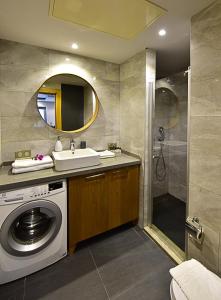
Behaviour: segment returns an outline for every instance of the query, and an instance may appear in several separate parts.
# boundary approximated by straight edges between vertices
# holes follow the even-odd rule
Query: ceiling
[[[161,16],[167,12],[158,6],[146,0],[95,0],[91,1],[85,0],[50,0],[50,15],[61,20],[72,22],[72,23],[82,25],[87,27],[93,29],[126,39],[130,39],[133,38],[147,27],[149,26]]]
[[[49,16],[49,0],[0,0],[0,38],[39,46],[78,54],[103,60],[116,63],[121,63],[140,51],[146,48],[157,49],[157,65],[159,74],[164,75],[168,74],[168,69],[172,72],[178,71],[188,66],[189,60],[190,18],[196,13],[213,2],[213,0],[153,0],[152,2],[160,6],[169,12],[160,18],[133,39],[127,40],[116,37],[75,24],[57,19]],[[160,28],[165,28],[168,34],[164,37],[159,37],[158,32]],[[79,49],[75,50],[70,47],[75,42],[79,44]]]

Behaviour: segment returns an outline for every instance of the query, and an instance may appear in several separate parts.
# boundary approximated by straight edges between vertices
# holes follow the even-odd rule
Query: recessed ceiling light
[[[70,58],[65,58],[66,61],[70,61]]]
[[[79,47],[77,43],[73,43],[71,47],[74,49],[78,49]]]
[[[161,36],[165,36],[167,32],[166,31],[165,29],[160,29],[162,30],[159,30],[158,34]]]

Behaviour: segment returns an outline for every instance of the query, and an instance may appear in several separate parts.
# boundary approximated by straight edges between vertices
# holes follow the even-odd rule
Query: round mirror
[[[78,76],[71,74],[59,74],[47,79],[37,92],[37,108],[43,120],[51,127],[61,131],[70,132],[79,132],[88,128],[95,120],[97,116],[99,107],[99,101],[95,91],[91,85],[85,80]]]
[[[174,92],[169,89],[164,87],[161,87],[156,89],[155,94],[155,119],[160,125],[161,126],[167,129],[174,127],[177,123],[179,118],[179,106],[178,99]]]

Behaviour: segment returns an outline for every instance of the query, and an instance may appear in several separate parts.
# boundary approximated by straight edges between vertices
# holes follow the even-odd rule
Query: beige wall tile
[[[36,66],[37,67],[32,67],[25,65],[20,65],[16,66],[10,65],[0,65],[0,89],[4,91],[12,91],[27,92],[31,92],[34,94],[41,86],[48,77],[49,71],[48,73],[48,69],[39,68]]]
[[[193,80],[191,84],[192,95],[191,102],[191,116],[221,116],[221,103],[220,99],[221,91],[221,77],[217,77],[217,78],[208,79],[203,81],[195,81]]]
[[[220,220],[221,212],[221,195],[218,195],[212,192],[207,190],[203,187],[192,184],[190,184],[189,189],[189,196],[192,201],[189,201],[189,215],[193,216],[197,216],[204,224],[208,226],[214,230],[221,232],[221,224]]]
[[[3,117],[8,117],[29,116],[35,116],[35,117],[39,116],[38,110],[36,108],[36,100],[32,92],[9,91],[1,91],[0,89],[0,112]]]
[[[46,123],[39,117],[2,117],[2,143],[4,143],[8,141],[18,141],[39,140],[44,140],[49,138],[48,129],[48,127]]]
[[[219,256],[219,233],[206,226],[206,225],[202,223],[205,235],[204,238],[202,245],[200,245],[191,239],[189,237],[188,242],[188,258],[194,258],[201,262],[203,264],[208,268],[214,272],[218,273],[219,265],[218,254]]]
[[[189,256],[197,258],[205,264],[209,268],[221,274],[221,269],[218,262],[220,254],[220,243],[221,221],[220,217],[221,209],[221,186],[220,182],[221,174],[221,140],[220,142],[221,130],[220,81],[221,77],[220,64],[221,66],[221,1],[217,0],[210,6],[195,16],[192,21],[191,48],[191,67],[192,79],[191,88],[192,92],[190,104],[191,119],[190,122],[190,178],[189,201],[189,214],[199,217],[205,231],[205,240],[200,248],[193,244],[195,243],[189,242]]]
[[[0,64],[3,65],[14,65],[12,66],[19,65],[23,66],[26,65],[31,66],[35,66],[39,68],[48,68],[49,62],[49,50],[47,49],[29,45],[4,40],[0,39]]]
[[[209,45],[217,49],[221,49],[221,21],[220,17],[221,11],[221,4],[220,0],[216,1],[209,6],[210,7],[205,9],[201,12],[193,17],[192,21],[191,34],[191,48],[197,48],[201,46],[205,46]]]
[[[221,149],[221,143],[220,139],[221,129],[221,117],[213,116],[209,117],[191,117],[191,126],[190,149],[190,183],[198,185],[208,190],[221,195],[221,187],[220,183],[221,173],[221,152],[218,150]]]
[[[32,153],[32,156],[35,156],[37,154],[45,154],[43,155],[50,153],[54,150],[54,147],[55,141],[53,141],[48,139],[42,140],[44,139],[40,140],[36,140],[18,141],[10,141],[4,142],[4,144],[2,150],[2,160],[5,161],[11,161],[15,159],[15,153],[16,151],[20,151],[22,149],[31,149]]]
[[[14,159],[14,152],[26,148],[31,148],[34,153],[38,153],[49,154],[54,147],[54,144],[58,135],[62,135],[62,139],[65,149],[69,147],[70,137],[74,137],[79,145],[81,140],[86,140],[88,145],[97,149],[106,149],[108,142],[117,142],[119,145],[119,107],[120,103],[119,78],[120,74],[119,70],[120,66],[116,64],[70,54],[18,43],[8,41],[0,40],[0,115],[3,119],[3,125],[1,129],[2,149],[2,159],[8,161]],[[74,134],[62,133],[47,126],[42,120],[36,108],[36,97],[35,93],[47,78],[58,73],[69,73],[78,75],[83,77],[91,83],[97,93],[101,103],[99,114],[97,119],[94,124],[82,133]]]
[[[115,81],[119,81],[119,74],[120,66],[118,65],[103,61],[76,55],[72,55],[67,53],[55,51],[49,51],[49,59],[50,73],[53,75],[58,73],[67,72],[69,69],[73,74],[81,76],[90,80],[91,78],[92,82],[96,79],[108,80]]]

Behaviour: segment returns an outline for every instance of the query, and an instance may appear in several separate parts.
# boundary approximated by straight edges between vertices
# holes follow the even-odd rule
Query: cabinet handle
[[[128,170],[124,171],[125,170],[121,171],[123,170],[116,170],[118,171],[113,171],[112,174],[113,176],[124,177],[128,177]]]
[[[92,175],[85,178],[86,181],[96,180],[100,178],[104,178],[105,177],[105,173],[101,173],[101,174]]]

